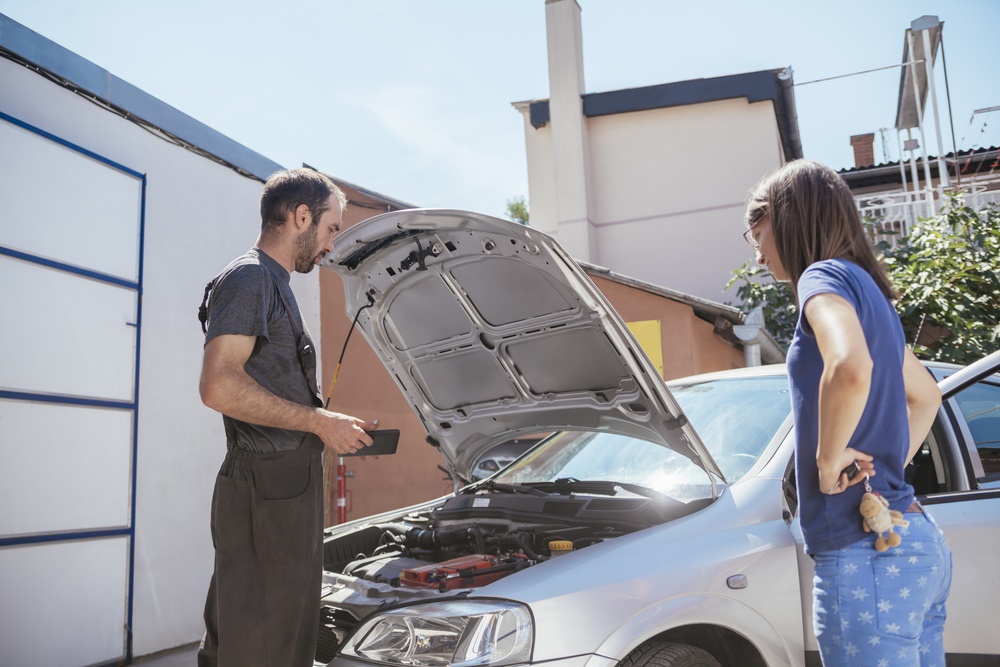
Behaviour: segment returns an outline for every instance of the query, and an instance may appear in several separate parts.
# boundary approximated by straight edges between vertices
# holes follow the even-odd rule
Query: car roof
[[[715,380],[767,376],[787,375],[787,364],[780,364],[769,364],[711,372],[669,380],[667,385],[686,384]],[[961,365],[949,362],[921,360],[922,364],[929,369],[955,372],[965,367]]]

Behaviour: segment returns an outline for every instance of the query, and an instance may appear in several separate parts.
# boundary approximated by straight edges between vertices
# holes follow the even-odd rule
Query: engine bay
[[[691,513],[709,504],[710,500],[683,503],[665,498],[601,497],[596,496],[480,492],[453,496],[438,505],[388,521],[362,524],[347,530],[329,529],[324,544],[323,605],[317,660],[330,660],[344,637],[365,617],[385,605],[463,594],[572,551],[578,551]]]

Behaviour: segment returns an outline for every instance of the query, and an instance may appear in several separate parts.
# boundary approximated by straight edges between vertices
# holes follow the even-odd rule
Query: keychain
[[[910,524],[899,511],[889,509],[888,502],[869,485],[869,476],[865,475],[864,485],[865,491],[860,504],[860,512],[863,518],[863,525],[866,532],[874,532],[878,534],[875,544],[876,551],[883,552],[889,548],[898,546],[901,542],[901,536],[894,531],[894,526],[906,527]]]

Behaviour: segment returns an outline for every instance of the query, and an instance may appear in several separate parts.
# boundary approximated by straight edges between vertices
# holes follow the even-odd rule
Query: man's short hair
[[[282,225],[290,214],[301,204],[307,205],[313,217],[313,224],[317,224],[320,216],[327,210],[330,196],[334,194],[339,202],[342,210],[346,208],[347,198],[341,189],[327,176],[310,168],[277,171],[270,176],[264,186],[260,201],[261,223],[262,230]]]

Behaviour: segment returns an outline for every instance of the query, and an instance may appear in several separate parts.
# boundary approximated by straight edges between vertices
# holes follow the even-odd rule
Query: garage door
[[[129,654],[134,511],[142,240],[145,178],[140,174],[0,112],[0,307],[4,324],[0,328],[0,509],[0,663],[15,665],[83,666],[119,661]]]

